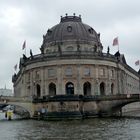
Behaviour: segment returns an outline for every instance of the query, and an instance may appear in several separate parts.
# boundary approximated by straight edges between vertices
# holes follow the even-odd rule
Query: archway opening
[[[100,85],[100,95],[105,95],[105,85],[103,81]]]
[[[66,87],[66,94],[69,95],[74,95],[74,84],[72,82],[68,82],[65,87]]]
[[[49,95],[53,96],[56,95],[56,85],[54,83],[50,83],[49,86]]]
[[[0,116],[4,118],[1,119],[9,119],[7,120],[16,119],[26,119],[31,117],[31,110],[28,110],[28,106],[26,105],[24,105],[20,102],[16,103],[18,104],[12,103],[8,104],[10,103],[3,104],[3,107],[0,109],[4,112],[2,113],[5,113],[5,116]]]
[[[91,84],[89,82],[85,82],[83,86],[84,95],[91,95]]]
[[[114,92],[114,84],[112,82],[111,87],[111,93],[113,96]]]
[[[41,96],[41,89],[39,84],[36,85],[36,89],[37,95],[36,93],[37,97],[39,97]]]

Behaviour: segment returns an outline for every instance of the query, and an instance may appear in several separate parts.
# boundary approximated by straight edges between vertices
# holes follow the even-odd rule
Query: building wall
[[[131,93],[131,94],[140,92],[139,91],[139,78],[134,74],[128,71],[123,65],[119,64],[119,65],[114,62],[103,60],[78,59],[67,59],[63,60],[59,60],[45,61],[28,64],[22,72],[21,76],[17,80],[14,85],[15,91],[15,96],[29,96],[27,97],[36,96],[37,94],[37,85],[41,86],[40,87],[40,96],[49,95],[49,86],[51,83],[56,85],[56,94],[59,95],[66,94],[66,91],[65,86],[68,82],[72,82],[74,85],[74,94],[84,94],[83,87],[84,83],[89,82],[91,85],[91,95],[100,95],[100,85],[103,81],[105,88],[105,95],[116,94],[127,94]],[[112,89],[111,91],[111,85],[113,84]],[[89,69],[89,73],[88,75],[88,71]]]

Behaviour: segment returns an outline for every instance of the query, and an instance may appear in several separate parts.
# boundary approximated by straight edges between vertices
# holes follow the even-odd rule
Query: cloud
[[[1,70],[0,77],[0,88],[5,86],[6,83],[8,88],[12,88],[11,77],[14,72],[13,68],[15,64],[19,62],[19,59],[22,55],[22,45],[25,39],[27,43],[27,54],[29,54],[29,49],[31,48],[34,54],[40,53],[39,49],[42,43],[42,38],[43,34],[46,34],[48,28],[50,28],[60,22],[60,16],[64,16],[66,12],[71,16],[74,12],[78,15],[81,14],[83,22],[93,27],[96,31],[101,33],[101,40],[104,47],[104,52],[106,52],[108,44],[110,47],[111,53],[115,53],[118,49],[112,46],[112,41],[114,37],[119,36],[120,51],[125,54],[128,64],[134,67],[134,63],[139,57],[139,44],[140,28],[139,30],[140,17],[139,15],[140,11],[139,4],[140,6],[140,1],[136,0],[131,1],[125,0],[116,0],[118,1],[110,0],[88,0],[84,1],[78,0],[70,0],[72,1],[64,0],[29,0],[25,0],[21,1],[17,0],[1,0],[0,9],[0,46],[1,50],[0,61]]]

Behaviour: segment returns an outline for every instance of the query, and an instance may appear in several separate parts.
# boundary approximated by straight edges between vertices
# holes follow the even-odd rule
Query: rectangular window
[[[84,75],[86,76],[90,76],[90,68],[85,68],[84,71]]]
[[[114,70],[111,70],[110,73],[110,75],[113,79],[114,75]]]
[[[28,73],[27,76],[27,82],[30,82],[30,73]]]
[[[38,71],[36,71],[36,79],[39,80],[40,78],[40,72]]]
[[[51,77],[56,76],[56,70],[54,69],[48,69],[48,77]]]
[[[100,76],[105,76],[105,70],[104,69],[100,69]]]
[[[67,76],[72,76],[72,69],[73,68],[69,67],[67,69],[66,67],[65,74]]]

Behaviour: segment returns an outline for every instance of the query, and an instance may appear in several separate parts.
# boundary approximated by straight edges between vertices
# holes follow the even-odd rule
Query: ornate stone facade
[[[50,96],[59,95],[105,95],[128,94],[139,93],[140,89],[139,74],[135,70],[128,66],[123,55],[116,56],[111,54],[102,52],[103,47],[100,41],[100,35],[90,26],[83,23],[82,22],[81,16],[66,16],[61,18],[60,23],[56,25],[47,31],[46,35],[43,35],[43,43],[41,47],[41,54],[30,56],[32,57],[26,58],[24,57],[20,59],[20,69],[18,73],[13,75],[12,80],[14,84],[14,92],[15,96],[20,97],[37,97],[39,98],[50,95]]]

